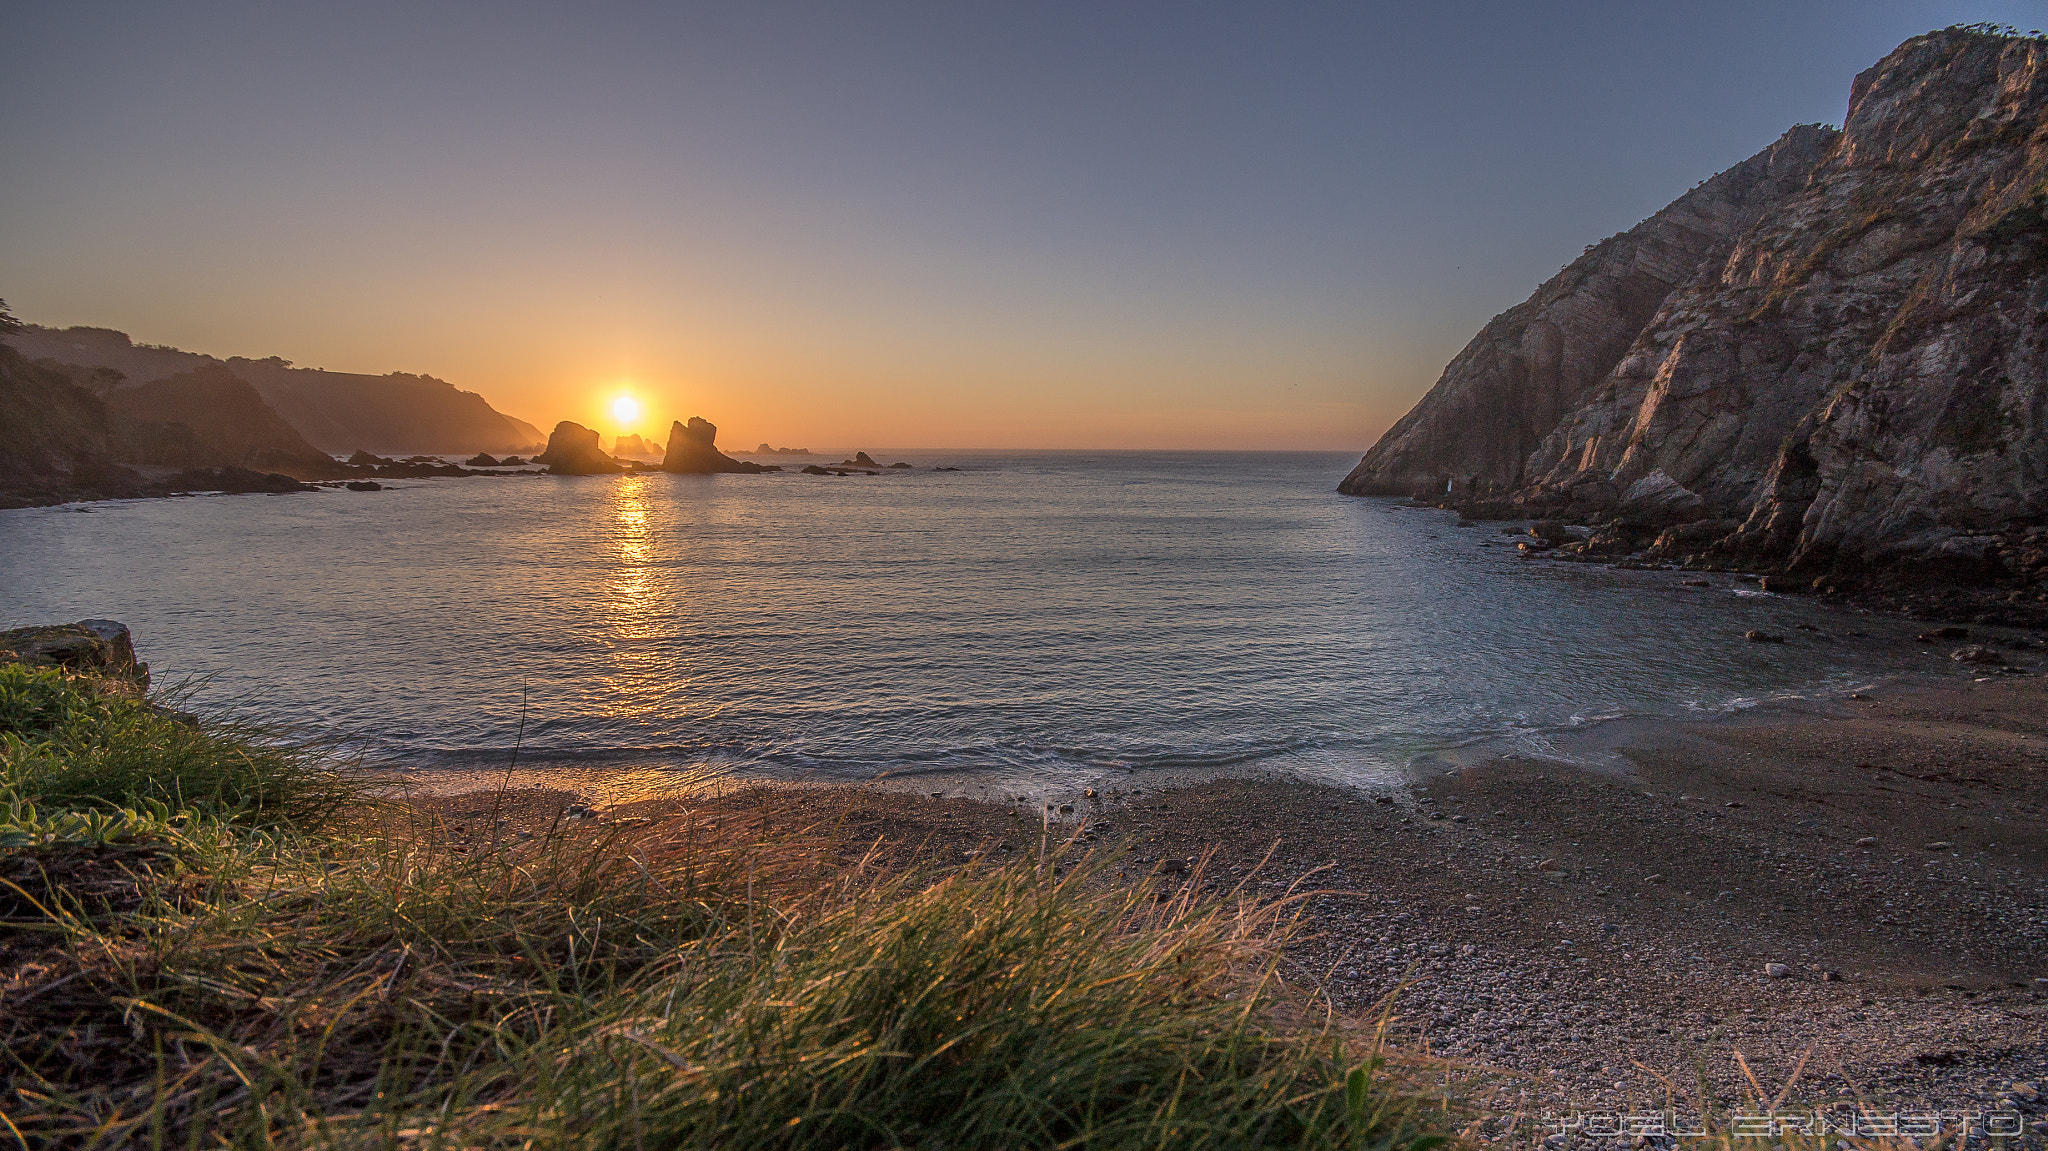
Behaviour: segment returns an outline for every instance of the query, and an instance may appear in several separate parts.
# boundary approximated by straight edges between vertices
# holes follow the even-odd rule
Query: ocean
[[[1498,523],[1459,528],[1451,514],[1333,492],[1355,456],[1335,453],[945,452],[874,452],[916,467],[875,476],[534,476],[396,481],[380,492],[186,497],[0,512],[0,619],[6,626],[104,616],[128,622],[160,686],[182,684],[202,706],[235,706],[344,740],[370,765],[441,786],[516,768],[520,778],[624,794],[703,774],[824,782],[885,780],[934,792],[1018,798],[1248,772],[1379,787],[1426,766],[1498,749],[1569,758],[1577,734],[1617,721],[1727,715],[1770,701],[1828,699],[1887,678],[1959,674],[1939,650],[1911,643],[1914,625],[1763,592],[1734,576],[1624,571],[1519,558]],[[1788,634],[1785,645],[1746,642],[1751,627]]]

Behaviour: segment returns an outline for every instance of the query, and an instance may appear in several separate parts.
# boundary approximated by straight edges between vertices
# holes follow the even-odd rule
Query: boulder
[[[716,426],[701,418],[693,416],[686,424],[680,421],[673,422],[661,471],[683,474],[758,473],[768,470],[758,463],[737,460],[718,451],[715,446]]]
[[[375,466],[394,462],[393,460],[373,454],[364,449],[358,449],[347,459],[347,463],[354,466]]]
[[[1729,519],[1705,519],[1666,528],[1659,534],[1649,550],[1653,558],[1675,558],[1694,554],[1741,528],[1740,521]]]
[[[551,434],[545,452],[535,458],[535,462],[547,465],[552,474],[563,475],[613,474],[624,470],[618,463],[599,449],[599,436],[597,432],[570,421],[561,421]]]
[[[348,482],[345,486],[347,490],[362,492],[379,491],[383,489],[383,485],[375,481],[361,480]]]
[[[1623,491],[1617,513],[1627,522],[1641,526],[1658,527],[1697,520],[1707,512],[1705,502],[1698,494],[1679,483],[1661,470],[1654,470]]]
[[[1951,660],[1960,663],[1986,665],[1996,665],[2004,662],[2003,658],[1995,651],[1982,645],[1974,645],[1954,650],[1950,655]]]
[[[502,466],[501,461],[489,454],[481,452],[463,462],[470,467],[495,467]]]
[[[852,459],[842,461],[841,467],[863,467],[878,468],[882,465],[877,464],[866,452],[862,451],[856,453]]]
[[[148,665],[137,660],[129,628],[118,621],[90,618],[72,624],[30,626],[0,632],[0,661],[39,666],[54,666],[82,674],[91,674],[126,681],[146,690],[150,676]]]

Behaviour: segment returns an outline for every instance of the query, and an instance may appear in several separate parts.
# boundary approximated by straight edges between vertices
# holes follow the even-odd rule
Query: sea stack
[[[757,463],[739,461],[718,451],[715,446],[716,426],[701,418],[693,416],[686,425],[682,421],[673,422],[661,470],[681,474],[754,473],[770,470]]]
[[[552,474],[570,475],[612,474],[624,470],[618,463],[599,449],[599,433],[570,421],[561,421],[551,434],[545,452],[534,459],[536,463],[546,464]]]
[[[618,436],[611,453],[618,458],[651,458],[663,456],[663,450],[659,443],[646,441],[635,432]]]
[[[1490,322],[1339,486],[1344,493],[1480,501],[1526,515],[1602,525],[1621,553],[1778,572],[1801,587],[1854,589],[1867,581],[1999,580],[2025,589],[2048,574],[2042,522],[2048,515],[2048,306],[2048,40],[1955,27],[1911,39],[1854,80],[1842,130],[1803,125],[1629,231],[1596,244],[1523,303]]]

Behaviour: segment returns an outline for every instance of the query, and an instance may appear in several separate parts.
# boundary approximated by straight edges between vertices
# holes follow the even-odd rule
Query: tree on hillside
[[[24,326],[22,322],[13,317],[4,299],[0,299],[0,335],[11,334],[21,330]]]

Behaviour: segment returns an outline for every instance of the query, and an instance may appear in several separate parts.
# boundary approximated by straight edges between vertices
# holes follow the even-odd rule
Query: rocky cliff
[[[323,479],[348,474],[348,470],[310,444],[265,401],[252,386],[221,365],[208,366],[136,387],[116,387],[102,396],[112,418],[113,449],[124,463],[185,468],[240,467],[287,474],[302,479]]]
[[[168,347],[136,344],[124,333],[105,328],[76,327],[59,330],[30,325],[7,335],[5,341],[31,358],[119,371],[131,387],[209,367],[224,367],[249,383],[306,440],[324,453],[343,455],[362,448],[401,455],[415,453],[532,452],[544,437],[531,425],[494,410],[482,397],[430,376],[396,373],[380,376],[299,368],[282,359],[218,358]]]
[[[110,446],[110,420],[102,401],[89,390],[74,383],[61,371],[30,363],[13,349],[0,344],[0,508],[35,506],[79,499],[123,498],[146,494],[141,474],[117,463]]]
[[[1760,154],[1708,181],[1637,227],[1593,247],[1525,302],[1492,321],[1339,486],[1349,494],[1445,493],[1509,501],[1523,510],[1606,524],[1609,551],[1772,569],[1824,586],[1913,572],[1950,578],[2036,579],[2048,516],[2048,95],[2048,44],[2039,39],[1956,28],[1912,39],[1855,79],[1843,128],[1798,127]]]

